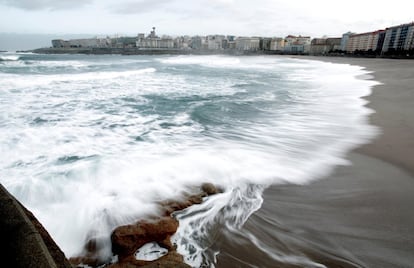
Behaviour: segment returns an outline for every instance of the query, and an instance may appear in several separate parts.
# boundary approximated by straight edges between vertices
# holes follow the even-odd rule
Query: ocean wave
[[[129,223],[156,213],[158,201],[177,198],[206,181],[222,186],[224,193],[210,198],[201,205],[192,207],[179,214],[180,228],[175,238],[179,248],[189,262],[197,265],[205,262],[213,265],[215,256],[206,256],[209,232],[221,224],[231,224],[231,228],[239,228],[252,213],[260,208],[262,191],[268,185],[285,183],[304,184],[328,174],[336,165],[345,164],[344,156],[348,151],[373,138],[378,130],[368,124],[368,115],[373,112],[363,106],[367,103],[361,97],[369,94],[374,81],[356,79],[366,72],[359,67],[271,57],[186,56],[164,57],[145,57],[140,68],[120,70],[118,65],[90,72],[51,74],[47,71],[39,74],[0,73],[0,125],[2,133],[0,140],[0,177],[3,184],[41,220],[68,256],[79,254],[85,241],[93,232],[109,244],[109,234],[116,226]],[[101,253],[104,258],[111,254],[110,245],[106,245]]]
[[[2,80],[0,81],[0,85],[3,90],[7,89],[28,88],[44,87],[47,86],[54,87],[58,83],[64,83],[66,84],[87,82],[92,84],[97,81],[110,81],[116,79],[120,79],[138,76],[142,75],[156,72],[156,68],[144,68],[139,70],[119,71],[111,71],[91,72],[87,72],[68,74],[49,74],[45,75],[41,74],[31,74],[27,75],[11,74],[2,74]]]
[[[17,61],[21,58],[20,57],[19,55],[0,55],[0,61]]]

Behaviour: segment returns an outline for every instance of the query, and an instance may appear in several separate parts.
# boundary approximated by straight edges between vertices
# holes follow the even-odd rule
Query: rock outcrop
[[[127,257],[132,255],[141,247],[147,243],[152,242],[157,242],[160,246],[170,250],[174,249],[169,240],[171,236],[175,233],[178,227],[178,222],[176,219],[167,216],[150,221],[146,220],[140,221],[135,224],[120,226],[113,231],[111,237],[113,253],[117,255],[120,262]]]
[[[111,241],[113,254],[118,256],[118,263],[110,264],[104,267],[112,268],[155,267],[162,267],[166,268],[171,267],[186,268],[191,267],[183,262],[183,257],[176,251],[176,247],[171,243],[170,238],[177,230],[179,223],[172,215],[173,212],[182,210],[192,205],[201,203],[204,197],[221,192],[222,191],[210,183],[206,183],[201,186],[201,192],[194,195],[188,195],[180,201],[174,200],[167,200],[159,203],[161,213],[161,217],[137,221],[136,223],[117,227],[111,234]],[[137,260],[135,254],[139,248],[150,242],[156,243],[161,247],[169,251],[167,254],[154,261]],[[73,265],[86,264],[93,267],[102,265],[95,256],[96,244],[94,239],[90,239],[85,245],[86,255],[79,257],[69,259]]]
[[[31,267],[48,267],[68,268],[72,267],[65,257],[64,253],[59,248],[48,233],[34,215],[21,204],[0,184],[0,235],[1,239],[0,256],[3,265],[7,264],[7,267],[20,267],[24,268]]]

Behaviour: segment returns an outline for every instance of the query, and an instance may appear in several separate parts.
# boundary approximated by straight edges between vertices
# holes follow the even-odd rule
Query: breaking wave
[[[176,56],[139,56],[135,57],[107,56],[51,56],[31,55],[32,65],[14,67],[0,66],[0,126],[2,134],[0,138],[0,181],[39,218],[68,256],[79,255],[86,239],[92,235],[101,237],[103,259],[111,255],[109,235],[114,228],[157,213],[157,204],[160,200],[178,198],[207,180],[224,188],[224,193],[209,198],[202,203],[177,214],[181,224],[174,240],[187,262],[195,266],[214,264],[214,256],[206,252],[217,227],[224,226],[237,229],[262,205],[262,192],[268,185],[284,183],[304,184],[324,176],[338,164],[347,164],[344,155],[350,150],[374,137],[378,130],[368,124],[367,117],[372,111],[364,107],[366,101],[360,97],[368,95],[375,82],[356,78],[365,73],[360,67],[274,57]],[[77,62],[80,67],[74,71],[66,61]],[[43,68],[48,62],[61,68]]]

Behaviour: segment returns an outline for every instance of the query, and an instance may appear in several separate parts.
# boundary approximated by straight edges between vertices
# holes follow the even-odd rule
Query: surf
[[[67,255],[74,256],[80,253],[85,242],[91,233],[102,238],[102,259],[111,257],[109,235],[115,227],[157,214],[157,204],[162,200],[179,198],[206,181],[219,185],[225,192],[177,214],[180,226],[174,240],[187,262],[196,266],[208,264],[214,265],[214,254],[208,254],[209,237],[220,224],[237,229],[262,205],[262,193],[270,184],[306,184],[327,174],[337,165],[346,165],[345,155],[348,151],[373,138],[379,131],[366,120],[372,111],[365,107],[366,101],[361,98],[370,94],[374,81],[357,79],[367,73],[361,67],[278,57],[182,56],[84,56],[59,56],[31,55],[32,64],[12,67],[0,65],[0,126],[2,133],[0,140],[0,172],[1,182],[40,219]],[[78,67],[74,70],[67,61],[76,62]],[[54,68],[45,68],[49,63]]]

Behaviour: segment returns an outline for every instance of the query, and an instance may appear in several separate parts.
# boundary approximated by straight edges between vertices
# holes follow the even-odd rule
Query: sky
[[[247,36],[283,37],[289,34],[317,37],[327,36],[332,37],[338,37],[349,31],[360,33],[384,28],[414,21],[414,1],[402,0],[395,0],[389,2],[366,0],[329,1],[323,0],[299,0],[293,1],[279,0],[98,0],[0,0],[0,33],[27,34],[50,34],[54,35],[77,34],[87,34],[92,36],[135,35],[139,33],[147,33],[155,26],[159,35],[196,35],[219,34]]]

